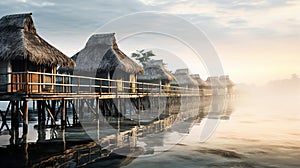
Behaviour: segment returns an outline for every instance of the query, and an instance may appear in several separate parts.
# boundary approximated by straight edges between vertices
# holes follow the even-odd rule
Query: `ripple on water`
[[[231,137],[222,136],[219,138],[226,139],[227,139],[231,141],[233,140],[241,142],[259,142],[262,140],[250,138],[245,138]]]
[[[229,158],[240,159],[245,157],[243,155],[238,153],[234,151],[227,150],[217,149],[213,149],[203,148],[205,149],[201,149],[193,150],[201,153],[205,153],[217,155],[222,157]]]
[[[254,163],[247,162],[241,161],[243,162],[228,162],[212,163],[207,166],[207,167],[214,168],[278,168],[280,167],[274,166],[265,165],[261,165]]]

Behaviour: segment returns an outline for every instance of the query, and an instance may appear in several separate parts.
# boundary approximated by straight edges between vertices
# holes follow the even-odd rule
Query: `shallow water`
[[[124,167],[161,167],[251,167],[279,167],[292,167],[296,168],[300,167],[300,105],[296,104],[295,99],[300,100],[294,96],[290,102],[291,97],[271,100],[271,97],[261,97],[253,96],[246,98],[239,98],[233,105],[234,111],[229,120],[221,120],[219,125],[212,137],[207,142],[203,143],[199,142],[200,131],[203,124],[199,124],[194,126],[189,135],[184,138],[179,144],[169,150],[159,154],[146,157],[139,157]]]

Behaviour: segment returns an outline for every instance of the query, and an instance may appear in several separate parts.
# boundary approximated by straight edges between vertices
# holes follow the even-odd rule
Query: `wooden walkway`
[[[50,117],[51,123],[57,126],[56,122],[60,116],[62,130],[67,124],[67,108],[73,109],[73,125],[78,124],[78,115],[82,115],[83,111],[83,106],[87,106],[87,111],[92,112],[96,115],[101,111],[106,115],[114,115],[121,110],[125,110],[119,102],[125,99],[129,99],[138,111],[146,107],[147,99],[155,99],[157,105],[162,107],[161,103],[161,99],[168,99],[167,105],[169,109],[185,97],[191,100],[201,97],[207,97],[211,96],[210,92],[206,92],[197,88],[189,88],[177,86],[169,86],[157,84],[108,79],[71,75],[34,72],[11,72],[13,73],[1,74],[4,78],[9,79],[7,83],[0,83],[1,92],[0,93],[0,101],[10,101],[5,111],[1,111],[2,123],[0,131],[5,127],[10,130],[14,127],[16,130],[21,119],[23,123],[23,133],[28,133],[28,102],[31,101],[35,104],[32,108],[38,112],[38,122],[39,128],[45,126],[46,114]],[[11,118],[11,128],[7,123],[7,117],[10,112]]]
[[[79,121],[85,115],[91,116],[97,120],[96,125],[90,124],[98,134],[101,129],[106,129],[101,125],[104,119],[116,117],[116,120],[106,121],[118,131],[118,134],[107,135],[106,137],[99,139],[99,144],[91,143],[86,153],[86,147],[70,149],[62,156],[55,156],[39,163],[25,163],[25,165],[29,165],[37,167],[59,163],[59,165],[66,165],[73,164],[75,160],[77,166],[81,166],[85,164],[107,156],[114,151],[124,147],[136,148],[136,138],[149,134],[162,132],[170,128],[175,121],[185,121],[200,116],[202,111],[210,111],[209,107],[212,96],[212,91],[195,88],[188,88],[177,86],[168,86],[156,84],[96,78],[83,76],[56,74],[29,72],[19,72],[6,74],[10,79],[8,83],[0,83],[0,87],[8,89],[4,92],[0,92],[0,101],[5,101],[9,102],[5,111],[0,111],[2,120],[0,131],[8,130],[11,136],[10,140],[12,145],[21,144],[24,146],[25,156],[25,160],[28,161],[28,125],[29,113],[37,113],[38,117],[37,126],[37,130],[44,130],[49,127],[64,131],[66,127],[71,127],[89,123],[89,121]],[[23,122],[22,140],[19,139],[19,123]],[[66,138],[64,134],[61,138],[65,144]],[[153,115],[157,115],[149,121],[149,116]],[[199,107],[199,103],[207,104]],[[126,111],[129,106],[131,112]],[[127,141],[118,141],[123,139],[127,139]],[[98,156],[93,159],[93,155]],[[82,161],[87,159],[88,157],[88,161]],[[31,109],[28,107],[32,105]],[[183,111],[186,113],[179,113]],[[59,158],[66,158],[62,160]]]
[[[5,88],[8,90],[0,92],[0,101],[19,100],[29,100],[62,99],[60,98],[69,99],[96,98],[97,97],[101,99],[122,98],[131,98],[149,96],[163,97],[178,96],[210,96],[211,93],[202,94],[203,90],[199,90],[198,88],[189,88],[174,86],[169,86],[151,83],[133,82],[109,79],[97,78],[82,76],[58,74],[31,72],[12,72],[14,73],[0,74],[8,76],[12,82],[6,83],[0,83],[0,87]]]

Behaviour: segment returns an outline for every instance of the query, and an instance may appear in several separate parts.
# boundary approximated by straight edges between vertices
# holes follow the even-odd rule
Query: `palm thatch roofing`
[[[0,19],[0,60],[5,62],[17,60],[27,60],[38,65],[54,66],[73,67],[75,66],[75,62],[57,49],[48,43],[37,34],[30,12],[25,14],[19,14],[9,15],[5,16]]]
[[[76,65],[75,71],[95,72],[99,71],[104,72],[111,72],[116,70],[120,70],[127,73],[134,74],[141,74],[144,72],[142,67],[135,62],[131,59],[118,48],[115,37],[115,33],[109,33],[105,34],[95,34],[91,36],[86,44],[85,48],[84,48],[71,58],[76,61],[77,67]]]
[[[176,70],[174,75],[177,81],[172,81],[171,84],[176,85],[182,86],[187,85],[191,87],[196,87],[198,86],[198,82],[190,76],[189,71],[188,69],[178,69]]]
[[[225,86],[230,87],[234,86],[234,82],[231,81],[229,77],[229,75],[222,75],[224,76],[220,76],[219,79],[221,83]]]
[[[215,76],[213,77],[208,77],[206,81],[209,86],[216,88],[225,88],[225,86],[219,79],[219,77]]]
[[[159,80],[172,81],[176,80],[173,74],[170,72],[164,67],[163,60],[151,60],[145,65],[144,69],[145,73],[143,75],[139,75],[138,78],[139,81],[146,81]]]
[[[191,77],[197,81],[198,85],[198,86],[205,87],[209,85],[205,82],[205,81],[201,79],[199,74],[192,74]]]

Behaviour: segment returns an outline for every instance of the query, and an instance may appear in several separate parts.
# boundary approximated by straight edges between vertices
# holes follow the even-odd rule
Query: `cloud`
[[[137,12],[145,10],[150,10],[152,8],[136,0],[130,0],[126,1],[120,0],[100,1],[96,0],[83,1],[77,0],[63,0],[65,1],[55,0],[50,1],[48,0],[41,1],[35,0],[15,1],[5,0],[0,1],[0,15],[2,16],[15,13],[33,12],[33,16],[32,16],[38,31],[41,36],[61,50],[71,56],[83,47],[88,37],[98,28],[107,22],[114,18],[134,12]]]
[[[16,2],[18,2],[26,4],[32,6],[43,7],[48,6],[52,6],[56,5],[54,3],[50,1],[46,1],[40,0],[41,1],[33,0],[16,0]]]
[[[233,1],[231,0],[215,0],[211,2],[214,3],[221,7],[228,9],[234,9],[253,10],[268,9],[270,8],[286,6],[290,5],[290,0],[250,0],[252,1],[238,0]]]
[[[54,42],[59,46],[63,45],[60,39],[64,37],[72,41],[72,45],[76,44],[76,47],[83,46],[88,36],[92,33],[99,27],[114,18],[134,12],[148,11],[151,10],[172,13],[186,19],[205,31],[208,35],[214,39],[226,39],[233,35],[242,35],[249,36],[262,32],[276,33],[274,35],[279,35],[293,34],[300,21],[298,16],[299,2],[291,0],[254,0],[250,1],[238,0],[216,0],[212,1],[208,0],[152,0],[148,1],[144,0],[130,0],[126,1],[120,0],[103,1],[91,0],[87,2],[83,1],[66,0],[62,1],[56,0],[45,0],[41,1],[33,0],[18,0],[14,1],[6,0],[1,0],[0,13],[3,17],[3,15],[14,13],[33,12],[33,17],[39,32],[50,40]],[[295,19],[294,23],[289,20]]]
[[[236,18],[237,19],[233,19],[227,22],[230,24],[237,25],[241,25],[242,24],[243,25],[247,23],[248,22],[244,19]]]
[[[21,2],[26,3],[27,0],[16,0],[17,2]]]
[[[289,52],[290,57],[295,56],[297,51],[299,56],[300,22],[300,0],[253,0],[249,1],[241,0],[152,0],[115,0],[105,1],[91,0],[87,1],[71,0],[0,0],[0,16],[16,13],[32,12],[35,24],[40,35],[63,52],[71,56],[84,47],[85,44],[90,35],[95,32],[98,28],[112,19],[135,12],[150,11],[167,12],[181,17],[192,23],[205,32],[209,39],[215,43],[217,48],[222,48],[222,46],[227,49],[224,53],[225,57],[235,56],[240,55],[251,58],[256,54],[261,57],[265,57],[282,54]],[[128,23],[128,27],[133,26],[141,26],[145,20],[138,23]],[[285,46],[286,50],[271,46],[275,41],[277,46]],[[230,64],[229,71],[232,72],[236,69],[234,64]],[[243,65],[244,62],[234,59],[237,64]],[[257,54],[257,47],[264,48]],[[253,64],[249,63],[249,66],[254,66],[257,62],[253,61]],[[177,30],[173,27],[165,27],[167,28]],[[280,50],[273,53],[273,49]],[[256,51],[247,55],[250,51]],[[265,47],[269,50],[267,54]],[[249,60],[244,58],[241,60]]]

